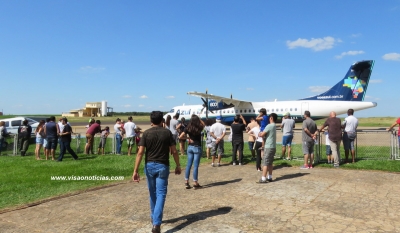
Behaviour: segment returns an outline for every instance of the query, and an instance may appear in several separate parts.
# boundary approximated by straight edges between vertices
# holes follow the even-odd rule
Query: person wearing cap
[[[219,167],[220,166],[221,158],[224,152],[224,137],[226,133],[226,127],[222,124],[221,123],[221,116],[217,116],[216,119],[216,123],[213,124],[210,129],[210,133],[212,142],[211,154],[212,158],[212,162],[211,166],[214,167],[215,158],[218,153],[218,161],[217,166]]]
[[[100,120],[96,120],[96,122],[92,125],[89,128],[86,133],[87,143],[85,147],[85,154],[88,155],[90,150],[91,154],[93,154],[94,135],[98,133],[101,133],[101,124]]]
[[[288,149],[288,154],[286,159],[289,160],[291,159],[291,146],[293,138],[294,131],[293,130],[295,127],[295,122],[294,120],[290,118],[290,114],[291,113],[287,112],[284,114],[284,118],[280,126],[282,130],[282,158],[285,159],[286,147],[287,145]]]
[[[347,113],[348,115],[345,119],[342,124],[342,129],[344,129],[343,136],[342,141],[343,139],[343,144],[345,151],[345,162],[348,163],[349,151],[351,151],[352,159],[352,163],[355,163],[355,152],[354,141],[356,137],[356,132],[358,125],[358,119],[352,115],[354,114],[354,109],[348,109]]]

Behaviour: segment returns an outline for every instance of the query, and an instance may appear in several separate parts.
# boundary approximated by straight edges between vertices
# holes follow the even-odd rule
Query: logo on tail
[[[374,62],[372,59],[367,61],[360,61],[353,64],[349,69],[344,79],[343,79],[329,90],[319,95],[314,96],[302,99],[300,100],[318,100],[353,101],[363,101],[365,96],[373,66]]]

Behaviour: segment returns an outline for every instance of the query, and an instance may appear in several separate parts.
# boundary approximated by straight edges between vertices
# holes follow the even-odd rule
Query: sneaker
[[[273,182],[272,178],[266,180],[269,182]]]
[[[239,163],[239,167],[240,166],[243,164]]]
[[[191,189],[192,188],[189,183],[185,183],[185,188],[187,189]]]
[[[260,180],[255,183],[264,184],[268,182],[269,181],[265,180],[260,179]]]
[[[214,163],[213,164],[212,162],[211,167],[214,167]]]
[[[341,166],[337,165],[334,165],[334,168],[339,168]]]
[[[299,168],[301,169],[309,169],[308,165],[304,165]]]
[[[193,185],[193,189],[196,189],[194,190],[202,188],[202,186],[198,184],[197,185]]]
[[[235,166],[237,164],[234,162],[232,162],[232,165]]]
[[[258,172],[262,171],[260,170],[262,169],[257,169]]]
[[[217,167],[220,167],[220,163],[217,163]]]
[[[311,164],[307,166],[310,168],[308,169],[312,169],[313,167],[313,165]]]
[[[292,159],[289,157],[287,158],[285,159],[289,161]]]

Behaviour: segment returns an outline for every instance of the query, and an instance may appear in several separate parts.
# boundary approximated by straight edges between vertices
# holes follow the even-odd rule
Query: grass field
[[[59,163],[49,160],[35,160],[33,153],[34,145],[30,145],[29,156],[0,156],[1,171],[0,176],[1,183],[0,184],[0,209],[26,204],[57,196],[91,188],[119,182],[126,182],[130,180],[133,170],[133,166],[136,154],[129,157],[125,155],[121,156],[113,155],[96,155],[86,156],[82,154],[77,155],[81,158],[75,162],[69,154],[66,155],[63,162]],[[367,152],[365,147],[358,147],[359,154],[358,158],[376,158],[376,156],[382,156],[377,160],[360,160],[353,164],[345,164],[341,168],[350,169],[377,170],[395,172],[400,172],[400,161],[387,160],[387,147],[378,148],[375,152]],[[124,176],[124,181],[51,181],[51,176],[73,176]],[[294,145],[292,150],[295,158],[297,154],[298,159],[290,161],[283,160],[277,157],[274,162],[275,166],[299,167],[303,164],[300,145]],[[223,163],[229,163],[231,160],[232,149],[231,144],[227,142],[225,145],[225,155],[223,159]],[[251,160],[251,156],[246,144],[245,151],[244,163],[255,168],[255,162]],[[330,168],[333,166],[324,163],[325,156],[324,145],[321,149],[322,153],[322,163],[316,165],[317,167]],[[186,164],[186,156],[180,156],[181,165],[184,168]],[[211,163],[203,155],[200,163]],[[172,157],[171,158],[171,170],[175,167]],[[280,146],[278,145],[276,154],[280,154]],[[140,171],[143,177],[143,162]],[[84,141],[82,141],[81,148],[83,149]]]

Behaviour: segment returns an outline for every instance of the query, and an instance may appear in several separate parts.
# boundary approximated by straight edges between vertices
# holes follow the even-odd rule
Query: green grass
[[[121,156],[113,155],[98,155],[86,156],[82,154],[77,155],[81,158],[77,161],[73,161],[69,154],[66,155],[63,162],[59,163],[49,160],[50,161],[43,160],[39,161],[35,160],[33,153],[34,145],[30,145],[29,156],[0,156],[1,171],[0,176],[0,209],[22,205],[42,200],[49,198],[95,187],[121,182],[128,182],[131,178],[136,154],[129,157],[125,155]],[[362,147],[358,146],[358,159],[365,158],[363,159],[373,158],[379,160],[360,160],[353,164],[346,164],[341,167],[347,169],[377,170],[395,172],[400,172],[400,161],[387,160],[387,155],[376,158],[383,153],[386,154],[388,148],[384,147],[380,148],[373,152],[368,152],[367,147]],[[52,181],[51,176],[73,176],[121,176],[125,177],[124,181]],[[301,145],[293,145],[293,154],[299,158],[296,160],[288,161],[276,158],[274,162],[274,166],[287,167],[300,167],[303,163],[301,153]],[[225,155],[222,160],[223,163],[230,163],[232,151],[231,145],[228,141],[225,145]],[[255,162],[250,160],[251,156],[246,143],[244,153],[245,151],[244,163],[248,163],[247,166],[255,166]],[[186,156],[180,156],[180,161],[183,169],[187,163]],[[331,168],[331,165],[320,163],[316,167]],[[201,163],[211,163],[211,160],[206,160],[204,151]],[[143,172],[144,161],[142,161],[140,172],[142,177],[144,177]],[[322,159],[325,159],[325,147],[322,145]],[[175,167],[172,156],[171,159],[171,170]],[[280,154],[281,147],[278,145],[276,154]],[[84,142],[79,146],[83,149]],[[343,150],[340,154],[344,155]]]

